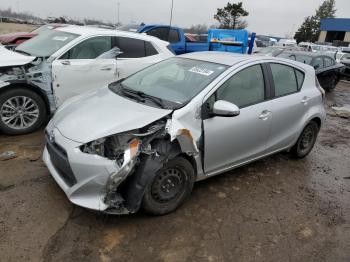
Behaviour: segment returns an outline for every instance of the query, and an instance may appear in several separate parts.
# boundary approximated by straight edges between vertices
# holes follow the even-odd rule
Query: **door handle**
[[[259,116],[259,119],[263,120],[267,120],[269,117],[271,113],[271,111],[265,110],[264,111],[263,110]]]
[[[71,64],[70,61],[66,60],[61,61],[61,64],[64,65],[70,65]]]
[[[108,71],[112,70],[112,67],[106,66],[104,68],[103,66],[100,70],[104,71]]]
[[[306,105],[309,101],[311,98],[306,96],[305,97],[304,96],[301,102],[301,103]]]

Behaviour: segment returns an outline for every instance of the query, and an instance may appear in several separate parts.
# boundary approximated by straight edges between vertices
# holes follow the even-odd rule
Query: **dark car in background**
[[[306,52],[298,51],[286,51],[281,53],[276,57],[286,58],[313,66],[316,72],[317,77],[320,84],[327,92],[329,92],[334,89],[341,78],[345,69],[344,64],[337,63],[335,59],[325,54],[319,53]]]

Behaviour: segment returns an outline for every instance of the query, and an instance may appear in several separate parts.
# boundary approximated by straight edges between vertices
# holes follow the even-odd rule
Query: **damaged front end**
[[[122,133],[102,138],[80,146],[80,149],[83,153],[97,155],[115,162],[116,167],[114,171],[110,172],[109,177],[101,195],[103,203],[107,207],[104,212],[112,214],[127,214],[137,212],[141,205],[142,199],[146,188],[152,181],[157,171],[162,168],[165,162],[181,154],[186,154],[190,157],[197,155],[199,151],[190,131],[185,129],[180,129],[173,133],[172,126],[172,121],[168,116],[151,124],[143,128]]]
[[[9,86],[26,87],[30,87],[37,90],[42,93],[47,97],[50,107],[50,111],[54,112],[56,108],[55,104],[56,105],[52,89],[52,81],[51,64],[44,58],[39,57],[32,60],[33,61],[27,60],[24,64],[14,61],[12,63],[4,64],[5,65],[0,64],[0,89]]]

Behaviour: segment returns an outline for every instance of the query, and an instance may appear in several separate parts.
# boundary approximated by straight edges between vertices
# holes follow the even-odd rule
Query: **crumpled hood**
[[[60,131],[62,135],[72,140],[83,143],[90,142],[99,138],[139,128],[143,127],[171,113],[173,111],[153,107],[138,103],[120,96],[114,93],[106,87],[83,95],[78,99],[74,98],[66,102],[58,110],[53,118],[53,125]]]
[[[37,58],[33,56],[28,56],[18,53],[14,52],[9,50],[3,46],[0,46],[0,67],[9,66],[18,66],[26,64],[31,62]]]

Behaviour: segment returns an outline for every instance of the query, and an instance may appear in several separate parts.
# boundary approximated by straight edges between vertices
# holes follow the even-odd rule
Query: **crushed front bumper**
[[[109,179],[112,174],[118,174],[121,168],[113,161],[96,155],[92,155],[81,152],[80,148],[81,144],[64,137],[57,128],[53,128],[50,132],[50,138],[47,134],[46,143],[43,155],[43,160],[55,180],[65,193],[71,202],[82,207],[99,211],[105,211],[110,207],[104,201],[107,191],[107,186]]]

